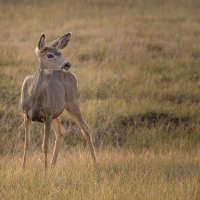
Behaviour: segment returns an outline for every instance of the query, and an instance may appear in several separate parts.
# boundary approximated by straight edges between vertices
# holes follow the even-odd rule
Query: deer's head
[[[72,34],[70,33],[69,33],[54,41],[47,46],[45,46],[45,36],[46,35],[42,34],[39,40],[38,44],[36,48],[36,54],[38,55],[39,59],[40,66],[40,70],[44,70],[50,72],[57,70],[68,70],[71,66],[70,62],[63,58],[61,52],[58,51],[66,47],[69,41]]]

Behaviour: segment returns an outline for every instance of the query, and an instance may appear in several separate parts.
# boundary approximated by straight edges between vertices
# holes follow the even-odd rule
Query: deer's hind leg
[[[65,129],[62,125],[57,118],[53,120],[52,123],[52,127],[54,131],[56,136],[56,140],[55,141],[53,154],[51,162],[51,166],[54,166],[56,164],[57,158],[59,152],[60,146],[62,142],[65,131]]]
[[[26,164],[27,155],[28,147],[29,149],[30,137],[31,125],[32,123],[30,119],[28,118],[26,114],[24,114],[24,118],[25,132],[24,147],[24,154],[23,156],[22,167],[20,168],[24,169]]]
[[[71,103],[71,104],[66,107],[68,108],[66,108],[69,113],[75,121],[81,130],[88,144],[91,154],[93,161],[94,167],[97,163],[96,154],[95,152],[95,149],[93,145],[92,137],[91,136],[91,132],[88,126],[84,120],[83,120],[78,103],[76,102],[75,102]]]

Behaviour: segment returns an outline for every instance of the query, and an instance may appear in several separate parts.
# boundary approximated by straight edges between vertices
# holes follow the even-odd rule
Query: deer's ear
[[[72,33],[70,31],[69,33],[56,40],[51,43],[50,43],[49,47],[54,47],[59,50],[62,49],[66,47],[71,37]]]
[[[39,40],[38,45],[36,48],[36,52],[37,51],[41,52],[45,47],[45,34],[42,33]]]

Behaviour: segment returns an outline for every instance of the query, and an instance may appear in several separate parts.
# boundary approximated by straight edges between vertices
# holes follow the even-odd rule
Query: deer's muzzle
[[[62,68],[63,70],[67,70],[71,67],[71,63],[70,62],[66,62],[66,64],[65,62]]]

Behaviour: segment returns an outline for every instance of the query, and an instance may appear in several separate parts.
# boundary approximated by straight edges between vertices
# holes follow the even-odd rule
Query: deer
[[[65,128],[59,120],[58,117],[66,110],[76,123],[82,132],[84,137],[88,144],[94,166],[96,166],[97,162],[95,150],[93,143],[90,129],[84,120],[81,113],[78,102],[77,88],[78,88],[76,75],[69,71],[71,64],[67,59],[63,58],[62,54],[60,51],[67,46],[72,34],[71,32],[70,32],[55,40],[45,47],[45,33],[41,34],[38,44],[36,47],[35,51],[38,58],[38,67],[34,75],[30,75],[25,78],[22,85],[20,103],[24,119],[25,132],[24,143],[24,151],[21,169],[24,169],[26,165],[27,156],[30,140],[30,134],[32,122],[39,122],[43,123],[44,127],[43,143],[42,146],[44,154],[44,164],[45,172],[48,168],[48,143],[51,127],[55,133],[55,141],[53,153],[51,161],[51,167],[55,166],[62,141],[66,132]]]

